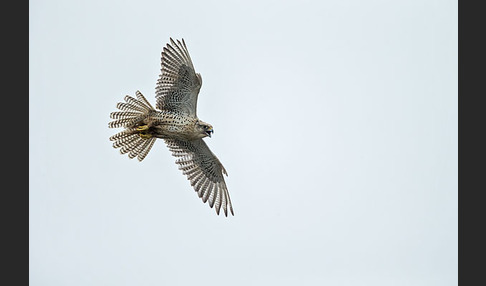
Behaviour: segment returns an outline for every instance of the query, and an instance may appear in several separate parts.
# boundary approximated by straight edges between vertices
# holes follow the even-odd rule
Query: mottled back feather
[[[175,42],[171,37],[170,42],[163,49],[161,60],[161,73],[156,86],[156,97],[157,101],[156,106],[158,109],[163,110],[184,113],[191,116],[196,117],[197,100],[199,91],[202,84],[202,79],[200,75],[195,73],[195,70],[186,46],[184,40]]]
[[[206,143],[201,139],[190,141],[185,141],[174,139],[165,139],[166,144],[173,155],[178,158],[175,162],[179,165],[179,169],[185,174],[197,193],[204,203],[208,201],[211,208],[214,206],[218,215],[222,206],[226,217],[228,214],[228,209],[234,215],[229,193],[224,180],[223,174],[227,175],[226,171],[218,159],[210,150]]]

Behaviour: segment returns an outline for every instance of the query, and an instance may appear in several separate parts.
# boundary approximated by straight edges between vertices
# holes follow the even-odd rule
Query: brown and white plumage
[[[173,156],[180,158],[175,161],[179,165],[179,169],[185,174],[197,193],[204,203],[209,202],[210,207],[216,206],[216,211],[218,214],[222,205],[225,215],[227,215],[229,207],[230,213],[234,215],[229,195],[224,179],[223,174],[227,175],[226,171],[223,166],[217,158],[202,139],[191,141],[184,141],[176,139],[164,139]]]
[[[162,70],[156,86],[156,106],[155,110],[138,90],[135,98],[126,95],[124,103],[118,103],[117,107],[120,111],[112,112],[110,116],[114,120],[108,124],[110,128],[124,127],[124,130],[110,137],[114,148],[119,148],[122,154],[128,153],[129,158],[137,157],[139,161],[143,160],[150,150],[157,138],[163,139],[173,156],[177,158],[176,162],[204,203],[209,202],[209,206],[219,214],[221,207],[227,217],[229,211],[234,216],[233,209],[223,174],[227,175],[226,171],[220,161],[211,151],[203,140],[204,137],[211,136],[213,129],[211,125],[199,120],[196,114],[197,100],[202,81],[200,74],[196,73],[184,41],[170,39],[169,43],[163,49],[161,62]]]
[[[198,94],[202,84],[202,79],[200,74],[196,73],[193,64],[186,47],[184,40],[175,42],[170,38],[172,45],[168,44],[163,49],[161,63],[161,73],[156,86],[156,90],[157,108],[161,110],[175,111],[188,114],[187,115],[196,117],[197,102]]]

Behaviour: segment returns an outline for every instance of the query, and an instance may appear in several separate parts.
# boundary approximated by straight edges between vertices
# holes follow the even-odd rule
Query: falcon
[[[140,91],[136,91],[135,97],[126,95],[123,102],[118,103],[116,107],[120,110],[111,113],[110,118],[114,120],[108,123],[109,128],[124,128],[122,131],[110,137],[114,148],[120,148],[121,154],[127,154],[130,159],[137,158],[140,162],[146,157],[157,139],[163,139],[173,156],[177,158],[176,163],[204,203],[208,202],[209,206],[215,209],[218,216],[222,207],[225,215],[234,214],[228,190],[223,175],[227,176],[227,172],[217,157],[211,151],[203,139],[211,136],[214,131],[211,125],[199,119],[196,113],[198,96],[202,83],[201,75],[196,73],[184,39],[174,41],[171,37],[169,42],[163,49],[161,56],[161,73],[156,85],[156,110],[147,100]]]

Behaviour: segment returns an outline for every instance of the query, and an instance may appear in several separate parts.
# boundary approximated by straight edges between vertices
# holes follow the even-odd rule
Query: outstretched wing
[[[179,165],[179,169],[185,174],[197,193],[205,204],[207,200],[212,209],[214,205],[218,216],[222,205],[226,217],[229,209],[232,215],[234,214],[229,194],[224,179],[223,174],[227,175],[226,171],[223,166],[217,158],[202,139],[191,141],[185,141],[174,139],[164,139],[173,156],[177,157],[176,163]]]
[[[169,43],[163,49],[161,61],[161,73],[156,86],[156,98],[157,100],[156,107],[161,110],[180,112],[196,117],[197,97],[202,84],[202,79],[200,75],[196,73],[184,40],[176,42],[171,38]]]

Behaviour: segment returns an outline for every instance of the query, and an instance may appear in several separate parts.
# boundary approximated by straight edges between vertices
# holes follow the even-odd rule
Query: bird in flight
[[[135,97],[125,95],[124,102],[120,102],[115,106],[120,110],[111,113],[110,118],[114,120],[109,123],[109,128],[125,128],[122,131],[110,137],[114,148],[120,148],[120,152],[132,159],[136,157],[140,162],[146,157],[157,138],[163,139],[173,156],[177,158],[176,162],[195,190],[204,203],[208,202],[211,208],[215,207],[218,216],[222,206],[225,215],[234,214],[230,198],[223,174],[227,176],[227,172],[219,160],[211,151],[203,139],[212,135],[213,127],[209,124],[199,119],[196,113],[198,96],[202,83],[201,75],[196,73],[184,40],[180,41],[171,39],[163,49],[161,59],[161,73],[156,85],[156,109],[154,109],[144,96],[138,90]]]

